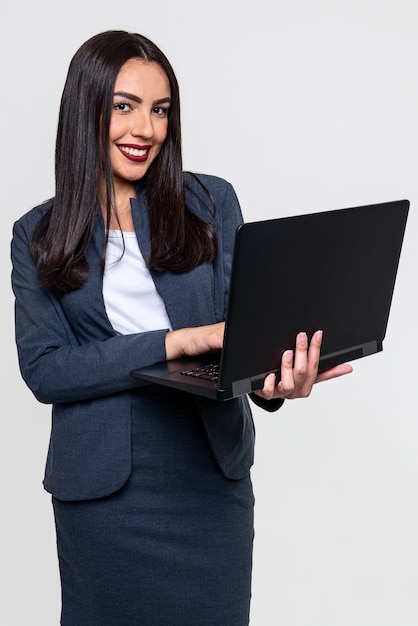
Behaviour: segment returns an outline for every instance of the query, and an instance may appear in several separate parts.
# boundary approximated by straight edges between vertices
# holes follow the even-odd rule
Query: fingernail
[[[284,354],[284,358],[287,363],[292,363],[293,361],[293,351],[291,350],[287,350]]]
[[[300,332],[298,336],[299,342],[303,344],[307,343],[307,333],[303,331],[301,332]]]

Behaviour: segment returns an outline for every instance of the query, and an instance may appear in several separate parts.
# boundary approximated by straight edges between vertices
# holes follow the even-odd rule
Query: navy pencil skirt
[[[132,410],[132,442],[133,464],[131,476],[122,489],[107,497],[93,500],[69,502],[53,498],[62,592],[62,608],[61,625],[66,626],[247,626],[249,622],[253,536],[253,511],[254,501],[250,476],[237,481],[225,478],[215,461],[193,399],[182,393],[157,393],[149,390],[149,411],[144,415]]]

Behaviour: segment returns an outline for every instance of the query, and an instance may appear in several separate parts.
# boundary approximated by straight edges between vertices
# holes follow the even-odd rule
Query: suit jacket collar
[[[158,293],[163,298],[168,316],[172,325],[173,329],[214,323],[218,321],[214,306],[214,284],[213,265],[205,263],[188,272],[176,273],[169,271],[157,272],[151,270],[151,275]],[[94,302],[95,314],[103,320],[102,326],[108,330],[113,330],[107,317],[102,293],[103,279],[101,268],[101,259],[105,234],[104,221],[101,214],[93,234],[92,246],[88,255],[89,269],[89,279],[82,291],[89,290],[91,296],[90,301]],[[151,250],[148,209],[144,192],[140,192],[137,198],[130,199],[135,230],[140,250],[146,262],[150,259]]]

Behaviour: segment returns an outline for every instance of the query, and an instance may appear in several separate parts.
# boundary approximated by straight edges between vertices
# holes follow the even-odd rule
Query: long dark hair
[[[114,83],[121,68],[131,57],[158,63],[168,77],[171,98],[166,139],[158,155],[143,180],[148,203],[151,239],[151,256],[148,267],[157,271],[168,270],[179,272],[188,271],[203,262],[215,260],[217,249],[216,236],[208,221],[203,221],[185,206],[182,162],[179,91],[177,80],[171,65],[162,51],[151,41],[142,35],[120,31],[107,31],[91,37],[78,50],[71,61],[61,100],[55,152],[55,196],[51,207],[33,233],[31,249],[36,260],[41,285],[51,289],[59,295],[81,287],[88,278],[88,267],[85,256],[98,215],[100,181],[104,180],[106,187],[106,224],[109,228],[114,195],[112,170],[109,155],[109,128],[113,102]],[[206,202],[210,205],[209,195],[202,189]]]

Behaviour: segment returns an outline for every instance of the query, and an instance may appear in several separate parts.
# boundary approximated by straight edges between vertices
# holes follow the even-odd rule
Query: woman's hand
[[[183,356],[193,356],[222,349],[225,323],[221,322],[216,324],[204,326],[179,329],[167,333],[166,338],[166,358],[169,360]]]
[[[352,372],[352,367],[346,363],[326,370],[318,374],[318,368],[322,338],[322,331],[315,331],[309,346],[306,332],[299,333],[296,339],[295,351],[289,350],[283,354],[281,365],[281,379],[276,386],[276,377],[274,373],[267,376],[262,390],[254,392],[261,397],[268,400],[276,398],[286,399],[305,398],[309,396],[315,383],[341,376]]]

